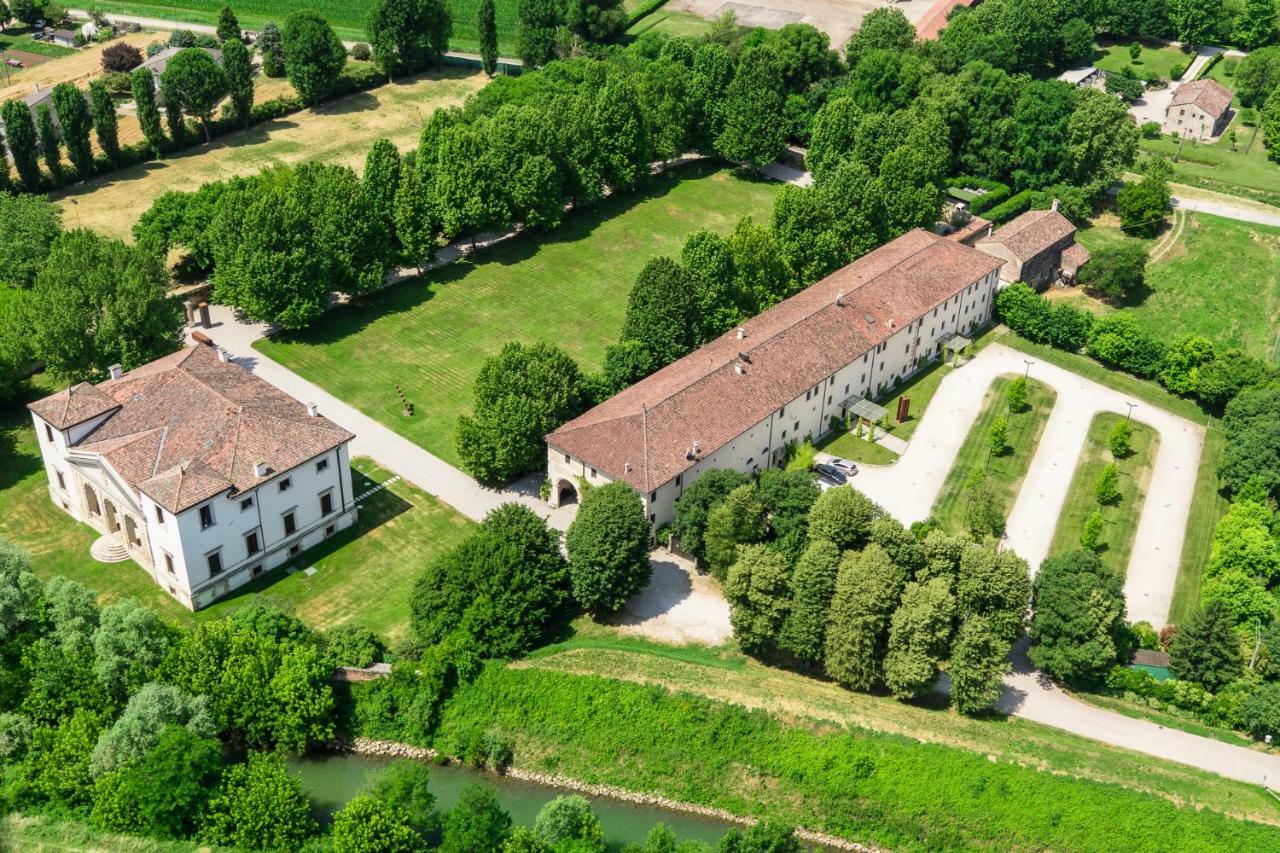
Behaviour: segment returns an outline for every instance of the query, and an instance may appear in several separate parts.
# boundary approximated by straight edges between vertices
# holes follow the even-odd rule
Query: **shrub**
[[[1008,436],[1008,422],[1006,417],[1000,415],[995,418],[990,427],[988,436],[991,454],[995,456],[1001,456],[1009,449]]]
[[[603,852],[606,848],[602,825],[592,810],[589,801],[578,795],[556,797],[541,808],[535,820],[534,832],[543,842],[554,847],[563,844],[572,844],[574,850],[580,853]]]
[[[1269,735],[1280,735],[1280,683],[1273,682],[1259,687],[1241,704],[1240,713],[1242,724],[1255,738],[1262,739]]]
[[[1131,448],[1132,428],[1128,420],[1117,422],[1109,434],[1108,441],[1110,452],[1115,459],[1123,459],[1128,457],[1132,451]]]
[[[101,62],[104,72],[130,72],[144,62],[142,53],[138,48],[125,42],[118,42],[104,48],[101,55]]]
[[[1160,123],[1153,121],[1146,121],[1140,127],[1140,131],[1142,138],[1150,140],[1157,139],[1160,137],[1162,130]]]
[[[354,44],[350,50],[350,54],[353,59],[364,62],[370,61],[371,57],[371,47],[367,44],[362,42]]]
[[[1105,522],[1099,509],[1095,509],[1086,521],[1080,537],[1080,544],[1083,549],[1094,552],[1098,551],[1102,543],[1102,535],[1104,530]]]
[[[1011,384],[1008,390],[1007,399],[1007,408],[1012,413],[1020,413],[1026,410],[1028,405],[1027,381],[1025,376],[1016,378]]]

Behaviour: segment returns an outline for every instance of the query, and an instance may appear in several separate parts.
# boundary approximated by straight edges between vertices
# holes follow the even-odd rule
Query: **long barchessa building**
[[[596,485],[623,480],[642,496],[650,522],[658,527],[673,519],[675,500],[706,470],[730,467],[750,474],[785,462],[788,444],[817,438],[829,429],[833,417],[843,420],[858,401],[872,399],[942,354],[945,344],[990,322],[1002,259],[918,228],[882,246],[560,427],[547,437],[552,505],[574,501],[582,483]]]

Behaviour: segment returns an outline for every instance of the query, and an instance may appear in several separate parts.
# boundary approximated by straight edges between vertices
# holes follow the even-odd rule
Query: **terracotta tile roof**
[[[120,405],[117,401],[89,383],[83,382],[30,404],[28,408],[57,429],[62,430],[82,423],[110,411]]]
[[[1067,218],[1057,211],[1049,210],[1034,210],[1022,214],[995,231],[992,235],[976,242],[977,247],[996,244],[1005,246],[1015,257],[1024,262],[1051,248],[1061,240],[1074,235],[1076,229]]]
[[[978,216],[971,216],[970,221],[962,227],[945,236],[949,239],[972,246],[985,236],[992,223],[988,220]]]
[[[1086,263],[1092,258],[1089,252],[1083,245],[1074,242],[1070,247],[1063,251],[1061,258],[1061,266],[1064,272],[1069,275],[1073,275]]]
[[[1229,108],[1232,100],[1232,93],[1214,79],[1206,77],[1202,79],[1181,84],[1174,92],[1169,107],[1188,105],[1195,105],[1216,120]]]
[[[87,412],[90,393],[100,412],[118,409],[75,447],[80,451],[98,454],[136,491],[144,493],[171,512],[178,512],[229,489],[237,491],[253,488],[265,480],[255,475],[256,463],[267,463],[267,478],[290,469],[351,439],[353,435],[322,416],[309,416],[306,406],[234,363],[221,361],[213,347],[198,345],[177,352],[97,386],[82,385],[31,404],[31,409],[45,418],[44,410],[57,413],[64,399],[85,399],[80,405]]]
[[[653,490],[695,464],[685,454],[695,440],[704,458],[765,419],[773,411],[846,366],[933,308],[1000,267],[1001,260],[918,228],[885,245],[743,324],[743,340],[733,330],[627,389],[548,435],[549,444],[642,491]],[[739,374],[740,352],[750,359]]]
[[[977,0],[936,0],[932,8],[925,12],[916,24],[918,38],[922,40],[935,39],[946,26],[948,17],[954,8],[958,6],[972,6]]]

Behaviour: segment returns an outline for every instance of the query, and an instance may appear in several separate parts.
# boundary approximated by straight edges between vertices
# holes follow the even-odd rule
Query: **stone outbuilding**
[[[1185,138],[1208,140],[1220,136],[1230,121],[1232,93],[1214,79],[1206,78],[1181,84],[1174,91],[1166,112],[1163,130]]]
[[[1002,284],[1021,281],[1037,289],[1043,289],[1059,281],[1073,282],[1080,267],[1089,260],[1089,251],[1075,242],[1076,227],[1059,212],[1055,203],[1052,209],[1029,211],[1017,217],[974,244],[976,248],[1003,261],[1000,276]]]

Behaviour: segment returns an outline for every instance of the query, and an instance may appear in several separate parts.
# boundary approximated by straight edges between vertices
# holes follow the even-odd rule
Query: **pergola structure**
[[[955,363],[954,359],[961,355],[972,343],[970,339],[958,333],[953,333],[941,341],[943,360],[948,362]]]
[[[872,423],[877,423],[887,414],[887,410],[871,401],[861,397],[851,398],[853,402],[846,401],[849,410],[853,415]]]

